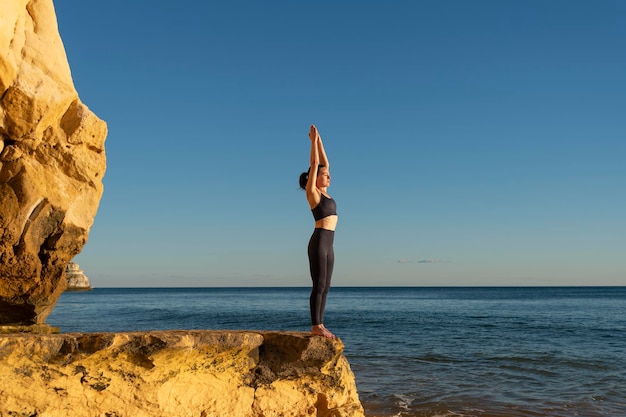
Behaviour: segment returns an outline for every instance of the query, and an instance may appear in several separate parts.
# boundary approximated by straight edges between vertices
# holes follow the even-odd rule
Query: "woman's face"
[[[325,188],[329,186],[330,186],[331,177],[329,172],[327,168],[325,167],[321,167],[318,171],[317,179],[316,184],[317,188]]]

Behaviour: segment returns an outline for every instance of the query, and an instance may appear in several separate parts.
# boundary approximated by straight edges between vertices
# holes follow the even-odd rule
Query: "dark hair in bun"
[[[310,171],[310,167],[309,170],[307,172],[303,172],[300,174],[299,181],[299,185],[302,190],[306,189],[306,184],[307,184]],[[326,165],[318,165],[318,173],[320,169]]]

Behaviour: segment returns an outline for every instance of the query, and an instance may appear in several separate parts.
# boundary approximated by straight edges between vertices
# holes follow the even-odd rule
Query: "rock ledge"
[[[51,417],[72,415],[122,417],[172,416],[287,417],[317,416],[322,417],[363,417],[363,410],[358,397],[353,373],[343,354],[343,342],[296,332],[213,331],[194,331],[174,330],[124,333],[20,334],[0,335],[0,415],[33,415]]]

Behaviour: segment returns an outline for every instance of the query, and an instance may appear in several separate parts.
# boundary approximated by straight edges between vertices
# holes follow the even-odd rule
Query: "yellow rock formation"
[[[338,340],[332,340],[303,333],[228,331],[153,331],[151,332],[35,335],[31,334],[0,335],[0,416],[81,417],[294,417],[314,416],[323,417],[363,417],[363,409],[359,401],[353,373],[343,354],[343,344]]]
[[[65,267],[81,250],[87,239],[96,214],[103,191],[102,179],[106,170],[105,143],[108,126],[82,103],[73,84],[70,69],[58,28],[52,0],[1,0],[0,5],[0,325],[9,324],[22,325],[43,324],[66,286]]]

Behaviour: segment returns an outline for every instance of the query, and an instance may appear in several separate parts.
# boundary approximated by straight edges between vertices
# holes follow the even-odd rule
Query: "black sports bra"
[[[321,192],[321,198],[319,203],[316,207],[311,210],[315,221],[320,220],[331,215],[337,215],[336,208],[336,202],[331,198],[327,197]]]

